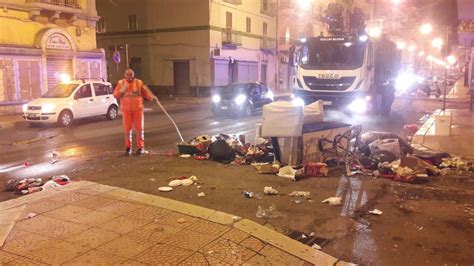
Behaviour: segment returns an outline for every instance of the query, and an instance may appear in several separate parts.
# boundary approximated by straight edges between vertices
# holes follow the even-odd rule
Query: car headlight
[[[367,111],[368,107],[367,102],[365,99],[359,98],[360,99],[356,99],[350,103],[348,107],[349,111],[356,113],[364,113]]]
[[[56,105],[54,104],[46,104],[42,106],[41,111],[43,113],[47,113],[51,112],[55,109]]]
[[[245,95],[241,94],[237,96],[234,101],[235,101],[236,104],[239,105],[243,104],[246,100],[247,98]]]
[[[293,105],[298,106],[304,106],[305,104],[304,100],[302,98],[296,97],[294,99],[293,97],[292,103]]]
[[[265,96],[267,98],[273,100],[274,98],[274,94],[270,91],[268,91]]]
[[[221,99],[220,95],[215,95],[212,97],[212,101],[215,103],[219,103],[221,100]]]
[[[23,112],[27,112],[28,108],[28,105],[27,104],[23,104],[22,106],[22,110]]]

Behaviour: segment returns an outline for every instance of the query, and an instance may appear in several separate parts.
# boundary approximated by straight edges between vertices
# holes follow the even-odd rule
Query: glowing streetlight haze
[[[311,2],[311,0],[298,0],[298,4],[300,9],[304,10],[308,10],[310,6]]]
[[[438,49],[441,49],[443,45],[443,40],[440,38],[435,38],[434,40],[433,38],[432,45],[432,46]]]
[[[423,24],[420,29],[421,34],[426,35],[430,34],[431,33],[433,29],[431,24],[425,23],[427,24]]]

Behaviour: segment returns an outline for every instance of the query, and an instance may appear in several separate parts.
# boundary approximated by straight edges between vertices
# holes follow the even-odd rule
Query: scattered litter
[[[304,176],[307,177],[320,177],[322,176],[326,177],[327,176],[329,172],[328,165],[325,163],[313,163],[309,162],[311,163],[306,164],[304,168]]]
[[[308,237],[304,234],[302,234],[301,238],[304,239],[306,239]]]
[[[210,255],[214,253],[214,251],[210,250],[206,253],[208,253]]]
[[[273,163],[275,164],[265,163],[253,163],[252,166],[254,166],[257,171],[257,173],[262,174],[275,174],[279,172],[280,166],[279,164]]]
[[[202,186],[198,185],[197,188],[200,189],[201,187]]]
[[[56,159],[52,159],[51,162],[51,164],[55,164],[56,163],[60,161]]]
[[[297,199],[293,199],[289,201],[296,204],[300,204],[305,202],[304,198],[301,198]]]
[[[280,168],[278,173],[277,176],[294,180],[296,180],[296,173],[297,171],[290,166],[286,166],[281,168]]]
[[[168,186],[162,186],[164,187],[159,187],[158,190],[162,192],[168,192],[173,190],[173,188]]]
[[[29,219],[33,218],[37,216],[37,214],[32,212],[33,213],[29,213],[27,216],[28,220]]]
[[[182,186],[189,186],[193,184],[194,182],[190,179],[185,179],[180,181],[182,181]]]
[[[196,195],[199,197],[205,197],[205,193],[203,192],[201,192]]]
[[[312,231],[309,236],[312,237],[316,236],[315,235],[314,231],[313,233]]]
[[[260,206],[258,206],[256,214],[257,219],[258,218],[271,218],[284,217],[285,215],[277,210],[275,204],[273,204],[267,208],[266,209]]]
[[[384,213],[382,211],[377,209],[375,209],[368,211],[370,214],[377,215],[381,215]]]
[[[154,182],[156,181],[155,178],[149,178],[149,181]]]
[[[312,245],[312,248],[317,250],[321,250],[322,249],[320,245],[319,247],[319,245],[315,243],[315,244]]]
[[[232,220],[235,222],[240,220],[241,218],[237,216],[232,216]]]
[[[179,224],[185,223],[188,221],[184,218],[179,218],[177,221]]]
[[[51,157],[54,158],[58,157],[59,154],[57,152],[53,151],[51,154]]]
[[[329,205],[336,206],[341,205],[342,203],[342,198],[340,197],[331,197],[329,198],[328,198],[322,201],[322,203],[329,203]]]
[[[183,181],[179,179],[175,180],[173,180],[169,182],[168,186],[173,187],[181,186],[183,183]]]
[[[23,165],[26,167],[30,165],[31,164],[27,161],[25,161]]]
[[[52,180],[50,180],[46,182],[42,187],[43,190],[57,189],[58,188],[62,186],[60,185],[54,181]]]
[[[243,192],[242,192],[245,197],[248,198],[253,198],[254,194],[253,192],[245,191]]]
[[[268,195],[277,195],[280,193],[277,190],[271,187],[264,187],[264,193]]]
[[[183,154],[179,156],[182,158],[191,158],[191,155],[189,154]]]
[[[190,176],[192,177],[188,178],[194,182],[197,182],[198,180],[199,179],[195,176]]]
[[[294,197],[308,197],[310,196],[310,192],[308,191],[294,191],[290,193],[289,196]]]

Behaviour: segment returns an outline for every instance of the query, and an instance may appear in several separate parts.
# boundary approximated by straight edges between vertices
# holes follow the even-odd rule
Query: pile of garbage
[[[65,175],[61,175],[57,176],[51,176],[48,180],[44,180],[41,178],[32,178],[16,179],[12,179],[8,180],[6,186],[5,191],[10,191],[20,195],[25,195],[37,192],[44,190],[56,189],[62,186],[69,184],[71,181],[69,177]]]
[[[428,181],[430,176],[435,176],[471,174],[474,172],[474,161],[464,160],[459,157],[451,157],[448,153],[431,151],[420,147],[413,146],[396,134],[385,132],[367,132],[361,136],[358,148],[360,155],[358,158],[362,167],[362,172],[373,176],[391,179],[395,181],[413,183],[422,183]]]
[[[219,134],[219,135],[211,137],[207,135],[203,135],[195,137],[187,143],[183,143],[178,145],[180,152],[182,158],[192,158],[198,160],[211,160],[223,163],[230,163],[234,165],[249,165],[256,162],[273,162],[274,158],[273,149],[269,141],[265,140],[255,144],[246,143],[244,135],[232,136],[224,134]]]

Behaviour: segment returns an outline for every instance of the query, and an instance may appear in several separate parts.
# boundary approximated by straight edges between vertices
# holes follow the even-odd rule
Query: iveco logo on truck
[[[327,73],[329,74],[318,74],[317,78],[320,79],[339,79],[339,75],[337,74]]]

